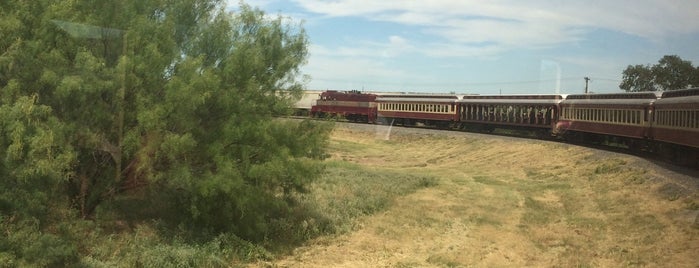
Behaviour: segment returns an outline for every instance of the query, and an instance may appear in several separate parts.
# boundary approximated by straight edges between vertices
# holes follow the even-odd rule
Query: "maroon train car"
[[[669,143],[692,147],[699,150],[699,88],[671,91],[667,91],[662,94],[661,98],[654,103],[653,119],[651,133],[654,140]]]
[[[376,104],[375,102],[377,95],[364,93],[357,91],[345,91],[347,92],[333,91],[329,90],[320,94],[319,98],[311,108],[311,116],[315,117],[340,116],[345,118],[349,121],[375,123],[376,121]]]
[[[376,99],[377,105],[377,116],[385,123],[392,124],[400,124],[408,126],[422,124],[428,126],[436,126],[442,128],[447,128],[452,126],[458,119],[456,102],[458,101],[458,96],[454,95],[423,95],[406,94],[402,95],[384,95],[380,96]]]
[[[465,123],[465,126],[475,126],[489,130],[496,128],[508,128],[537,129],[550,132],[558,117],[559,111],[558,105],[563,99],[563,95],[469,95],[462,98],[459,102],[459,117],[461,122]]]
[[[658,94],[651,92],[638,93],[600,94],[590,94],[568,95],[565,100],[560,103],[561,115],[552,133],[557,135],[570,136],[570,134],[578,134],[583,133],[600,134],[599,138],[607,139],[611,137],[618,137],[625,141],[635,142],[648,140],[650,136],[650,131],[652,104],[657,100]],[[592,138],[588,134],[586,139]]]

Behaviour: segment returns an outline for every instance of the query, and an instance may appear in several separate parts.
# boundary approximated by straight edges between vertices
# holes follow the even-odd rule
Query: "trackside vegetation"
[[[39,0],[35,1],[12,0],[0,2],[0,177],[0,266],[96,266],[153,267],[190,266],[205,267],[228,266],[249,260],[269,257],[271,250],[323,233],[298,230],[309,222],[324,222],[302,197],[324,172],[327,140],[333,124],[279,120],[273,116],[289,114],[294,100],[300,97],[303,78],[298,69],[306,62],[308,41],[302,25],[278,16],[270,16],[243,3],[232,12],[225,10],[225,2],[216,0],[60,1]]]

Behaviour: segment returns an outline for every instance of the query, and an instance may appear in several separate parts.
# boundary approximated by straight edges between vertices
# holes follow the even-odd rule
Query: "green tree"
[[[28,180],[10,172],[18,165],[30,166],[41,161],[50,181],[34,182],[39,194],[51,194],[73,205],[83,217],[89,218],[103,201],[138,190],[168,195],[172,203],[163,205],[185,212],[173,220],[213,232],[231,231],[250,239],[264,239],[266,220],[287,210],[292,196],[320,174],[319,159],[324,158],[323,145],[330,130],[325,126],[308,122],[292,123],[272,119],[276,115],[289,112],[293,101],[301,95],[300,67],[306,61],[308,40],[302,27],[279,17],[269,20],[262,11],[243,4],[232,14],[225,11],[221,0],[63,1],[31,1],[11,0],[0,3],[0,61],[0,118],[24,118],[24,125],[2,127],[4,153],[7,159],[1,173],[19,181]],[[3,188],[3,205],[17,207],[20,197],[13,197],[9,186]],[[12,113],[18,107],[36,107],[37,115]],[[51,152],[48,156],[25,152]],[[11,147],[19,140],[24,147]]]
[[[623,79],[619,87],[623,90],[632,92],[645,91],[670,90],[685,89],[689,87],[694,87],[699,86],[699,67],[694,67],[690,61],[682,60],[679,56],[673,55],[666,55],[657,62],[659,63],[652,66],[648,65],[629,65],[623,72]]]
[[[657,90],[654,84],[654,80],[652,72],[652,68],[650,66],[638,65],[633,66],[629,65],[623,72],[623,79],[620,88],[626,91],[636,92],[643,91],[655,91]]]

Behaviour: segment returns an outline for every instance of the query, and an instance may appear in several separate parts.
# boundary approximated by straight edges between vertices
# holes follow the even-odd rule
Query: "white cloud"
[[[530,1],[438,0],[426,1],[386,0],[382,1],[342,0],[321,1],[315,0],[295,0],[299,5],[308,11],[326,16],[335,17],[350,16],[422,27],[426,33],[443,38],[449,42],[460,43],[491,43],[503,46],[538,47],[578,41],[584,38],[587,29],[604,29],[656,40],[663,39],[666,35],[695,33],[699,31],[699,20],[695,18],[699,7],[699,1],[691,0],[655,1],[647,0],[635,1],[615,0],[579,1]]]

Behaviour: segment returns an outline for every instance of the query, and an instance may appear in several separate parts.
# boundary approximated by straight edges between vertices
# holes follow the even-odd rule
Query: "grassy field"
[[[611,267],[624,266],[699,267],[699,228],[696,217],[699,212],[699,198],[695,176],[673,172],[636,157],[556,143],[459,133],[415,133],[405,129],[374,126],[350,127],[339,124],[333,133],[326,177],[315,183],[306,201],[330,222],[326,225],[314,223],[309,226],[331,226],[337,235],[317,237],[298,248],[269,262],[254,263],[255,266],[299,267],[458,267],[462,266],[495,267],[533,266],[538,267]]]

